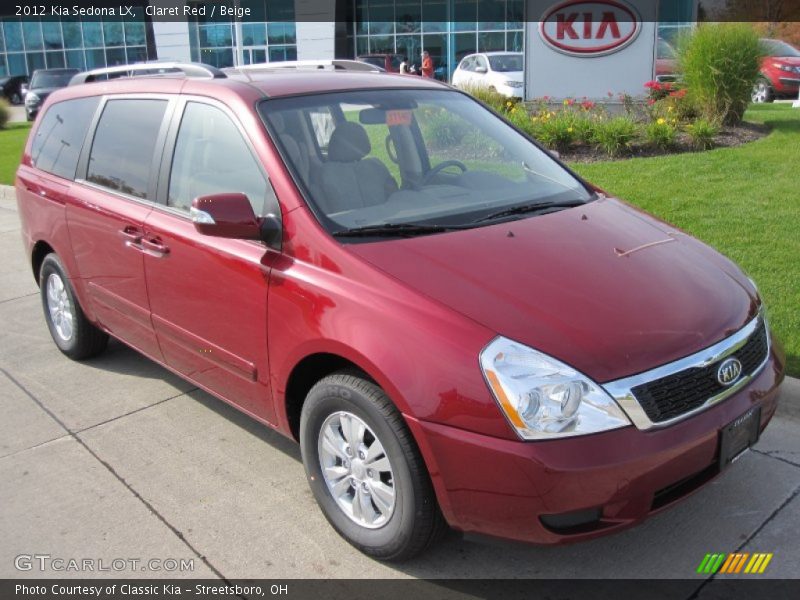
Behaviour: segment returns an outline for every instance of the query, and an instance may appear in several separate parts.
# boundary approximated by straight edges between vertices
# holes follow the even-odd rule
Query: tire
[[[315,385],[308,394],[301,413],[300,436],[302,457],[310,487],[327,520],[349,543],[364,553],[379,560],[392,561],[406,560],[422,552],[439,539],[447,528],[439,509],[428,473],[418,449],[399,412],[381,389],[373,383],[353,374],[337,373],[324,378]],[[350,448],[345,433],[348,424],[355,426],[349,432],[349,440],[361,439],[358,449]],[[337,452],[331,452],[332,445],[322,440],[326,437],[336,444]],[[391,502],[387,490],[394,491]],[[323,474],[323,461],[329,467]],[[347,510],[349,499],[352,510]]]
[[[770,103],[774,101],[774,93],[768,80],[761,78],[755,83],[751,96],[752,103]]]
[[[87,320],[78,302],[62,263],[56,254],[51,253],[44,258],[40,271],[40,294],[46,322],[54,342],[62,353],[74,360],[84,360],[100,354],[106,348],[109,336]]]
[[[19,105],[22,103],[22,99],[19,93],[14,92],[11,96],[10,99],[10,103],[13,105]]]

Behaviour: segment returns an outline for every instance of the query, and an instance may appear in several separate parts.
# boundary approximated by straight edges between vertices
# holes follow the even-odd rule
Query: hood
[[[37,95],[42,100],[48,97],[52,93],[61,88],[47,87],[49,88],[34,88],[36,89],[29,88],[27,93],[33,93]]]
[[[779,56],[775,57],[767,57],[764,62],[773,63],[779,63],[787,65],[796,66],[800,66],[800,57],[782,57]]]
[[[678,230],[617,200],[602,199],[581,207],[492,226],[425,237],[349,245],[348,249],[416,290],[444,304],[492,330],[555,357],[602,383],[641,372],[693,353],[720,341],[745,325],[757,313],[757,293],[739,268],[714,250]]]

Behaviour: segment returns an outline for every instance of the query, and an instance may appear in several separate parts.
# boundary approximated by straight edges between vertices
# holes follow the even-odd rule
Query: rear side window
[[[232,120],[220,109],[201,103],[191,102],[186,105],[176,142],[171,172],[167,205],[188,211],[194,198],[219,193],[244,193],[248,198],[256,215],[263,216],[269,213],[280,214],[276,197],[269,182],[264,176],[252,152]]]
[[[136,99],[112,100],[106,104],[96,130],[89,160],[87,180],[98,185],[135,197],[147,199],[152,165],[159,132],[167,106],[167,100]]]
[[[52,105],[41,119],[31,146],[31,158],[34,166],[51,174],[68,179],[74,178],[79,157],[89,125],[99,102],[98,97],[89,97],[62,102]]]

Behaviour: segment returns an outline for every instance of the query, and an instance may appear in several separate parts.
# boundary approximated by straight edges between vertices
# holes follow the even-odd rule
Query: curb
[[[15,188],[12,186],[4,185],[0,185],[0,200],[12,201],[16,201]]]

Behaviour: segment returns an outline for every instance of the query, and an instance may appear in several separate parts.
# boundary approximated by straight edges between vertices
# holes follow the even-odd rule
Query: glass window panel
[[[75,21],[63,21],[62,26],[65,48],[70,49],[75,49],[82,48],[83,44],[83,38],[80,23]]]
[[[252,51],[252,63],[258,64],[267,62],[267,57],[266,50],[262,49],[256,49]]]
[[[24,41],[26,50],[39,50],[43,49],[43,40],[41,28],[41,23],[38,21],[23,21],[22,24]]]
[[[233,42],[232,33],[232,28],[230,24],[212,24],[210,25],[204,25],[200,26],[200,45],[206,47],[210,47],[223,48],[227,46],[232,46]]]
[[[92,50],[86,50],[86,65],[87,69],[91,69],[102,68],[106,66],[105,59],[105,52],[101,49],[96,49]]]
[[[524,31],[511,31],[506,34],[506,47],[507,51],[516,52],[523,52],[523,43]]]
[[[136,46],[130,47],[130,46],[126,48],[127,58],[128,63],[144,62],[148,60],[147,51],[146,46]]]
[[[189,212],[193,198],[220,193],[242,193],[247,196],[256,214],[262,216],[270,213],[279,214],[277,199],[271,186],[263,175],[253,154],[238,129],[228,116],[217,108],[190,101],[185,110],[176,142],[171,171],[167,205]]]
[[[370,53],[394,53],[394,36],[370,36]]]
[[[505,29],[506,0],[481,0],[478,4],[478,30],[501,30]]]
[[[459,61],[465,56],[469,54],[477,52],[477,41],[476,34],[472,33],[453,34],[454,52],[456,60]]]
[[[447,0],[432,0],[423,2],[422,9],[423,32],[443,32],[447,31]]]
[[[367,29],[368,17],[367,0],[355,0],[355,11],[354,15],[356,24],[356,33],[360,35],[368,33]]]
[[[57,103],[48,109],[36,131],[31,148],[31,156],[34,166],[45,171],[66,179],[74,179],[77,164],[86,133],[99,101],[98,97],[89,97]]]
[[[46,53],[46,63],[48,69],[57,68],[64,68],[65,64],[64,51],[52,51]]]
[[[103,35],[101,23],[97,22],[86,21],[82,23],[84,45],[87,47],[103,47]]]
[[[87,176],[87,180],[102,186],[140,198],[147,198],[153,157],[167,102],[162,100],[112,100],[107,103],[99,122],[92,145]]]
[[[505,32],[482,32],[478,34],[478,47],[480,52],[503,51],[505,50]]]
[[[124,48],[110,48],[106,50],[106,58],[107,66],[113,66],[125,64],[127,62]]]
[[[34,71],[38,69],[42,69],[46,68],[44,53],[40,52],[30,52],[25,54],[29,73],[33,74]]]
[[[394,32],[394,23],[395,19],[394,10],[394,0],[369,0],[368,6],[369,10],[369,34],[390,34]]]
[[[285,39],[285,43],[290,44],[296,44],[296,24],[293,22],[288,22],[284,24]]]
[[[268,44],[282,44],[286,43],[286,37],[288,26],[289,24],[281,22],[272,22],[267,24],[268,38]]]
[[[106,46],[120,46],[124,45],[123,27],[121,22],[104,22],[103,27],[104,37]]]
[[[233,52],[232,48],[203,48],[201,52],[201,61],[207,64],[220,68],[231,67],[234,65]]]
[[[453,7],[453,30],[458,31],[472,31],[476,29],[477,21],[477,0],[455,0]]]
[[[395,6],[395,10],[396,30],[398,34],[409,33],[416,33],[421,31],[421,20],[422,10],[420,0],[397,0]]]
[[[242,44],[245,46],[263,46],[267,44],[267,40],[266,27],[264,23],[243,23],[241,27],[242,29]]]
[[[506,9],[506,20],[508,29],[523,29],[524,9],[524,4],[525,0],[507,0]]]
[[[45,49],[52,50],[61,49],[64,47],[61,28],[61,24],[59,22],[47,21],[42,22],[42,27]]]
[[[274,21],[293,22],[295,19],[294,0],[267,0],[267,20]]]
[[[124,24],[125,45],[142,45],[146,44],[146,37],[145,26],[143,22],[133,21],[126,21]]]
[[[76,68],[80,70],[85,70],[86,66],[84,54],[83,50],[66,50],[66,60],[68,68]]]
[[[406,35],[404,36],[397,36],[396,43],[397,53],[406,57],[412,64],[416,62],[421,64],[422,42],[422,35]]]
[[[368,38],[365,36],[358,36],[356,39],[356,55],[359,56],[370,53],[369,52]]]
[[[6,47],[7,51],[23,51],[23,40],[21,23],[16,20],[7,20],[3,22],[4,37],[6,42]]]
[[[6,56],[7,60],[8,72],[9,75],[22,75],[29,74],[24,54],[20,53],[11,53]]]

